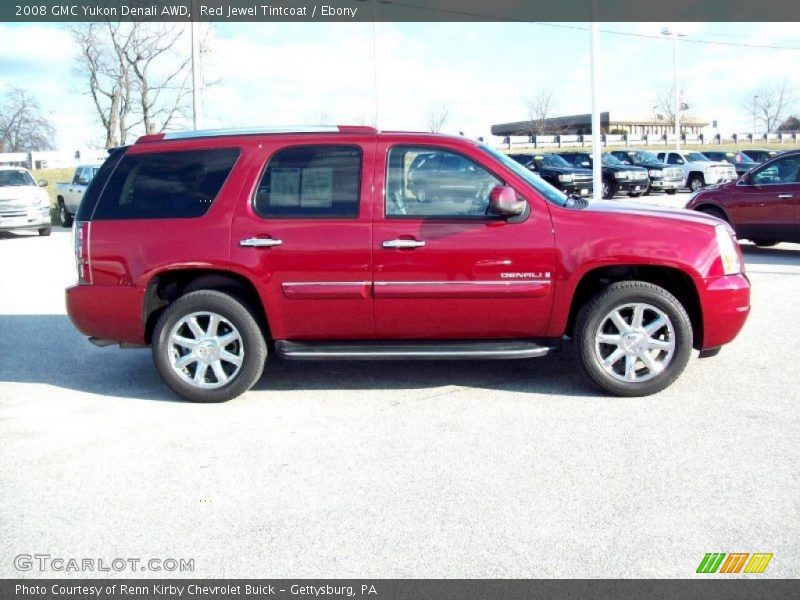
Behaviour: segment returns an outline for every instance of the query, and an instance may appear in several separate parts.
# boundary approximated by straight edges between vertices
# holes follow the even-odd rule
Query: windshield
[[[480,148],[526,182],[549,201],[559,206],[565,206],[567,202],[567,196],[558,190],[505,154],[485,145],[480,145]]]
[[[635,152],[629,153],[636,162],[647,162],[645,163],[661,162],[654,153],[645,151],[639,151]]]
[[[603,165],[610,166],[620,166],[624,164],[612,155],[608,154],[603,154],[601,161]]]
[[[686,158],[691,162],[708,162],[711,160],[701,153],[697,152],[690,152],[686,154]]]
[[[27,171],[21,170],[0,170],[0,187],[5,186],[35,186],[36,184],[33,178]]]
[[[569,163],[561,157],[553,154],[548,154],[544,155],[539,155],[535,156],[534,160],[538,168],[539,167],[572,167]]]

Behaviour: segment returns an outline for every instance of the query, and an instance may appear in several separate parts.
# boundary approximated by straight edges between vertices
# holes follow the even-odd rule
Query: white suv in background
[[[37,183],[30,171],[21,167],[0,166],[0,231],[20,229],[30,229],[37,230],[40,236],[51,235],[50,201],[48,194],[42,187],[46,186],[47,182],[43,180]]]
[[[684,185],[694,192],[705,186],[735,180],[737,177],[734,165],[721,161],[713,161],[698,151],[679,152],[675,151],[657,153],[657,158],[668,165],[681,167],[684,175]]]

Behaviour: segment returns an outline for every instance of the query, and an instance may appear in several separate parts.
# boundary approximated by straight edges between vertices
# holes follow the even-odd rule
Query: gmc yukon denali
[[[750,287],[734,232],[725,221],[696,212],[641,207],[567,196],[501,152],[462,137],[377,131],[366,126],[238,130],[154,134],[112,151],[86,190],[73,227],[78,282],[66,291],[67,310],[75,326],[96,345],[151,346],[155,367],[171,390],[192,401],[225,401],[247,391],[260,377],[269,352],[292,360],[381,359],[519,359],[543,356],[561,347],[571,349],[587,378],[612,395],[643,396],[666,388],[683,372],[693,348],[710,357],[738,334],[748,316]],[[437,180],[435,168],[414,184],[428,159],[459,165]]]

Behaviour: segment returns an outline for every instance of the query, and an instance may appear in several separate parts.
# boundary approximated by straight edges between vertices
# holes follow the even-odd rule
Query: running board
[[[291,360],[434,360],[438,359],[451,360],[488,359],[523,359],[543,356],[553,350],[552,346],[541,345],[533,341],[521,340],[493,341],[425,341],[393,342],[375,341],[349,342],[306,342],[279,340],[274,343],[280,357]]]

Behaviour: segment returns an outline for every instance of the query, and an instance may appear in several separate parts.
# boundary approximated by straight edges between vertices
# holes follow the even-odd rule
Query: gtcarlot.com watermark
[[[178,558],[158,558],[124,557],[108,558],[82,557],[61,557],[48,554],[19,554],[14,559],[14,568],[19,571],[58,572],[138,572],[144,571],[161,572],[193,572],[195,568],[194,559]]]

